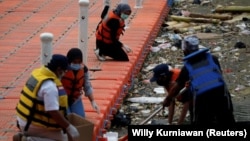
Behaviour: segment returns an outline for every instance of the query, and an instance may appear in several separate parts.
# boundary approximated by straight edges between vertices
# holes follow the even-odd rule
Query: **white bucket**
[[[108,133],[104,134],[104,137],[108,138],[107,139],[107,141],[118,141],[118,132],[106,132]]]

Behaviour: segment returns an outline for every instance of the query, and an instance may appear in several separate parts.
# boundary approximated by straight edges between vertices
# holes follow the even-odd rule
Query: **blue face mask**
[[[122,13],[121,12],[121,17],[124,21],[125,20],[129,17],[129,15]]]
[[[78,64],[71,63],[70,66],[71,69],[74,70],[78,70],[82,67],[80,66],[82,65]]]

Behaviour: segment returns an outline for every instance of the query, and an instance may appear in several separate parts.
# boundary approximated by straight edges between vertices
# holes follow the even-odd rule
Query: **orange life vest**
[[[82,93],[83,88],[84,84],[84,71],[83,66],[80,70],[76,71],[72,70],[68,70],[62,78],[61,81],[68,96],[70,98],[73,100],[75,100],[79,98],[79,97]]]
[[[96,39],[98,40],[102,40],[104,42],[108,44],[111,44],[112,43],[111,34],[111,30],[107,25],[108,21],[111,19],[116,19],[120,21],[120,26],[116,34],[116,39],[119,40],[121,33],[122,35],[124,30],[125,24],[125,23],[123,19],[122,19],[112,11],[102,20],[102,21],[98,26],[96,32]]]
[[[171,70],[173,73],[171,80],[172,81],[176,81],[177,77],[178,78],[180,71],[180,69],[173,69]]]
[[[181,70],[179,69],[174,69],[172,70],[173,74],[171,80],[172,81],[176,81],[179,75]],[[183,95],[179,95],[175,98],[179,101],[182,101]],[[172,87],[171,85],[170,90]]]
[[[174,81],[176,81],[176,79],[177,79],[179,75],[181,70],[179,69],[173,69],[169,71],[173,72],[172,75],[170,82],[171,84],[170,83],[168,88],[165,88],[169,91],[171,88]]]

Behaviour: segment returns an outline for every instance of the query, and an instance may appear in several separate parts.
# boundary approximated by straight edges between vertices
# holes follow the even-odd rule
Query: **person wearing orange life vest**
[[[68,61],[66,56],[58,54],[54,54],[48,65],[39,68],[32,71],[31,75],[27,81],[21,92],[20,99],[18,103],[16,108],[17,118],[17,126],[21,132],[13,136],[13,141],[28,140],[34,140],[38,141],[49,140],[54,140],[67,141],[67,135],[74,141],[78,141],[79,137],[79,133],[77,129],[66,119],[66,110],[68,106],[67,99],[67,95],[60,81],[60,79],[64,74],[67,69],[68,65]]]
[[[165,64],[158,64],[153,70],[153,77],[150,79],[144,80],[144,83],[148,83],[155,82],[159,85],[162,86],[169,92],[172,87],[173,84],[178,77],[180,72],[180,69],[175,68],[171,68],[169,65]],[[178,120],[177,124],[181,124],[183,123],[186,116],[188,110],[192,108],[193,107],[189,107],[190,103],[192,99],[191,94],[188,92],[190,91],[187,91],[177,97],[177,100],[182,103],[183,103],[183,108],[181,112],[181,114]],[[168,108],[169,112],[168,117],[168,123],[171,124],[172,124],[173,119],[175,111],[175,101],[173,101]],[[192,115],[189,117],[192,118]]]
[[[90,82],[89,77],[88,69],[87,66],[82,63],[82,51],[78,48],[72,48],[68,51],[67,56],[70,65],[68,70],[62,78],[61,81],[68,95],[68,101],[69,105],[68,112],[73,113],[75,113],[83,117],[85,117],[84,106],[82,102],[82,95],[84,92],[85,96],[87,96],[90,101],[93,108],[95,110],[99,113],[99,108],[94,99],[93,94],[93,89]]]
[[[109,12],[107,10],[108,6],[105,6],[104,10],[108,13],[106,15],[105,12],[102,13],[102,19],[100,23],[98,25],[96,31],[96,47],[95,51],[94,51],[99,61],[104,61],[106,60],[105,56],[107,56],[117,61],[129,61],[129,59],[127,53],[131,52],[132,50],[126,45],[119,41],[121,34],[122,36],[124,31],[125,25],[125,20],[128,18],[131,13],[131,9],[129,5],[124,3],[119,3],[115,10]]]

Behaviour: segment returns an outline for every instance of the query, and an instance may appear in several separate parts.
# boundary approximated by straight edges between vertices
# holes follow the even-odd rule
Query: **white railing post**
[[[43,33],[41,34],[40,35],[40,39],[42,43],[41,52],[41,63],[42,65],[46,65],[50,62],[52,55],[52,46],[53,34],[51,33]]]
[[[128,4],[128,0],[121,0],[120,3],[124,3]]]
[[[79,0],[79,4],[80,8],[79,13],[79,39],[78,46],[81,50],[83,54],[83,63],[87,65],[88,43],[88,12],[89,0]]]
[[[135,7],[133,8],[143,8],[142,4],[143,0],[135,0]]]

